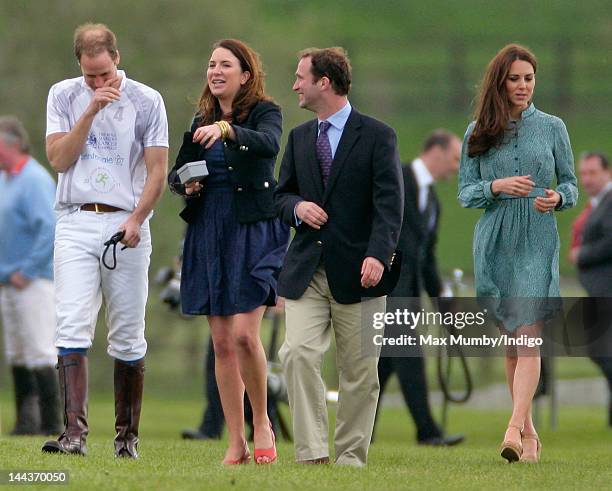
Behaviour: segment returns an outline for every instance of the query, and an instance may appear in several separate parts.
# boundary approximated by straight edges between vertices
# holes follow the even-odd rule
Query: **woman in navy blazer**
[[[262,317],[267,306],[276,304],[277,278],[288,243],[289,231],[276,216],[273,200],[275,186],[274,167],[280,143],[282,121],[280,108],[265,95],[261,63],[257,54],[241,41],[229,39],[215,43],[208,65],[207,78],[190,132],[186,133],[176,164],[169,176],[170,189],[187,197],[187,205],[180,215],[189,223],[185,239],[181,284],[181,301],[183,312],[190,315],[207,315],[214,345],[216,376],[229,435],[229,444],[223,464],[241,464],[250,462],[250,454],[245,436],[243,400],[245,388],[253,410],[255,461],[261,464],[271,463],[277,458],[274,437],[267,413],[267,364],[259,333]],[[205,159],[210,174],[199,182],[181,185],[176,172],[186,162]]]

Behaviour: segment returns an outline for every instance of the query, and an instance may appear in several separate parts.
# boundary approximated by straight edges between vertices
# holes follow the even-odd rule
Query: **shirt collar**
[[[592,208],[595,208],[609,191],[612,190],[612,182],[609,182],[595,197],[591,198],[591,202]]]
[[[117,73],[117,75],[122,77],[120,85],[119,90],[124,90],[127,78],[124,70],[119,70],[118,68]],[[85,81],[85,77],[83,75],[81,78],[81,86],[93,92],[91,88],[89,87]]]
[[[326,119],[332,126],[340,131],[344,129],[350,115],[352,108],[351,104],[347,101],[346,105],[338,111]],[[318,119],[318,124],[320,124],[323,120]]]
[[[531,116],[535,113],[536,109],[533,103],[529,103],[531,104],[521,113],[521,119],[524,119]]]
[[[14,176],[20,174],[23,169],[26,165],[30,159],[30,156],[24,156],[24,158],[13,167],[9,172],[9,174]]]
[[[412,168],[416,178],[419,188],[425,188],[435,183],[432,175],[421,158],[416,158],[412,163]]]

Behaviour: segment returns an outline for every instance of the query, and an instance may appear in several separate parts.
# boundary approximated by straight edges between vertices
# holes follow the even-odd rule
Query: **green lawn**
[[[502,437],[507,416],[504,411],[477,411],[461,408],[451,408],[451,431],[463,431],[468,435],[464,446],[442,449],[423,448],[415,446],[413,426],[403,409],[385,409],[382,414],[376,442],[371,448],[369,466],[364,469],[342,468],[334,466],[299,466],[294,463],[291,443],[280,442],[279,463],[271,467],[247,466],[227,468],[219,464],[224,452],[224,442],[183,442],[178,437],[180,429],[193,424],[201,411],[197,400],[173,401],[148,397],[145,402],[141,428],[141,458],[138,462],[113,459],[112,453],[112,401],[96,397],[90,406],[89,456],[85,458],[41,454],[39,450],[43,437],[1,438],[0,443],[0,470],[69,470],[71,489],[182,489],[311,489],[315,490],[372,489],[605,489],[612,483],[612,431],[605,428],[602,408],[563,408],[560,413],[560,430],[552,431],[544,427],[539,431],[543,441],[543,460],[540,465],[506,464],[498,455],[497,448]],[[3,413],[3,431],[10,427],[12,414]],[[4,399],[3,408],[7,407],[8,400]]]

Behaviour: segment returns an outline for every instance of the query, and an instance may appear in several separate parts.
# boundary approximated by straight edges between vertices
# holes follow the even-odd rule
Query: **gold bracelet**
[[[221,135],[220,137],[224,142],[225,138],[225,130],[220,120],[213,123],[220,129]]]
[[[226,121],[222,121],[222,123],[224,126],[226,130],[224,139],[225,139],[229,138],[231,131],[231,125]]]
[[[224,142],[229,136],[231,128],[230,124],[226,121],[220,120],[213,123],[218,126],[221,132],[221,138]]]

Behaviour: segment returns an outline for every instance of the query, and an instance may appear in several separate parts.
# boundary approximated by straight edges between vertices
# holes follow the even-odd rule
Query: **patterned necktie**
[[[328,130],[331,125],[328,121],[323,121],[319,123],[319,134],[316,143],[316,154],[319,161],[324,186],[326,186],[330,175],[332,163],[332,154],[331,147],[327,133]]]

